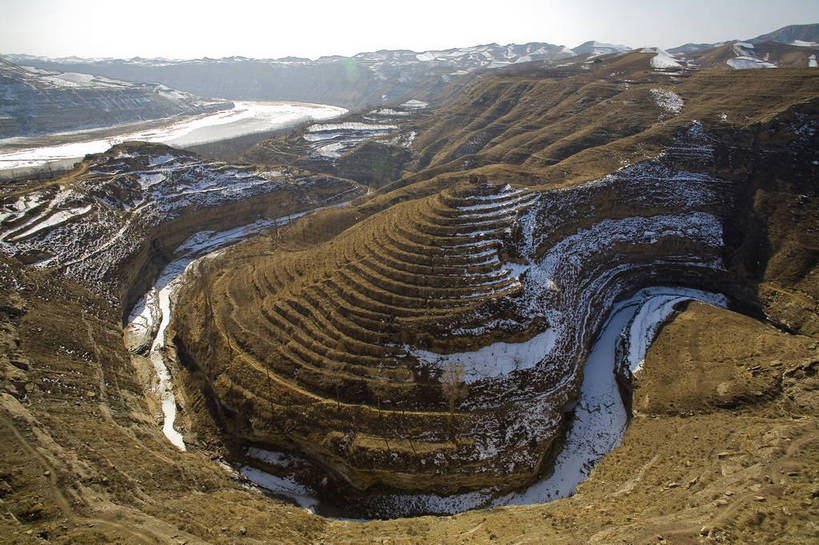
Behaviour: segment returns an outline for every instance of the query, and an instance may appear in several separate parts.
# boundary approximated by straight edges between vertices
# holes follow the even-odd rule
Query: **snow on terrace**
[[[341,123],[315,124],[308,127],[302,138],[313,145],[312,149],[315,154],[328,159],[336,159],[356,146],[373,138],[388,135],[398,129],[397,125],[378,123],[345,122]],[[371,121],[377,121],[374,117]]]
[[[23,232],[13,236],[12,241],[18,241],[33,235],[45,229],[49,229],[76,217],[80,217],[91,211],[93,205],[88,205],[60,210],[43,219],[40,222]]]
[[[511,279],[515,281],[494,294],[517,288],[520,284],[518,277],[520,272],[511,267],[502,266],[497,254],[500,240],[495,237],[508,230],[509,226],[485,229],[489,224],[512,223],[520,212],[530,207],[539,198],[524,189],[515,189],[507,184],[496,193],[468,196],[468,202],[477,201],[481,204],[466,204],[455,207],[462,212],[459,217],[469,219],[468,230],[458,233],[457,237],[478,239],[444,247],[450,250],[460,251],[471,257],[491,257],[489,263],[497,263],[497,269],[485,275],[488,280],[472,286],[476,288],[498,284]],[[419,362],[444,369],[451,364],[463,364],[466,383],[502,377],[516,370],[529,369],[538,364],[552,350],[556,334],[551,330],[547,330],[522,343],[497,342],[476,351],[451,354],[440,354],[424,350],[415,350],[405,347]],[[463,298],[486,296],[485,292],[477,291]]]
[[[92,205],[80,202],[81,196],[70,189],[62,189],[50,197],[46,191],[29,194],[19,198],[14,203],[4,206],[0,213],[0,221],[11,223],[26,219],[21,225],[12,226],[0,234],[0,241],[18,242],[45,230],[53,228],[70,220],[83,216],[92,210]]]
[[[307,129],[307,133],[323,133],[343,131],[381,132],[387,132],[398,129],[397,125],[385,124],[370,124],[359,122],[345,122],[341,123],[330,123],[310,125]]]
[[[514,371],[531,368],[535,366],[549,354],[554,346],[555,338],[555,332],[551,328],[523,343],[512,343],[498,342],[484,347],[476,351],[443,355],[423,350],[416,350],[411,353],[422,363],[431,364],[443,369],[452,364],[462,364],[465,370],[464,382],[471,383],[485,379],[505,376]]]

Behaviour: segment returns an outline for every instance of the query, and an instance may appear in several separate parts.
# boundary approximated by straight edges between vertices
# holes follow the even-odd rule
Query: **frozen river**
[[[100,153],[119,143],[131,140],[162,143],[177,147],[192,146],[229,139],[250,134],[285,128],[306,122],[327,120],[343,115],[348,110],[335,106],[304,103],[235,101],[233,108],[195,117],[191,117],[148,129],[129,131],[126,125],[118,132],[115,127],[105,128],[105,136],[100,136],[100,129],[41,136],[0,139],[0,170],[34,169],[52,163],[63,165],[67,162],[83,158],[86,154]]]

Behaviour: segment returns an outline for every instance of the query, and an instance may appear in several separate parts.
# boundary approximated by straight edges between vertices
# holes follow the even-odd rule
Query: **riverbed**
[[[0,171],[13,171],[32,170],[52,165],[64,166],[81,159],[87,154],[103,152],[115,145],[127,141],[141,141],[162,143],[176,147],[186,147],[230,139],[245,135],[282,129],[308,122],[329,120],[345,114],[348,110],[335,106],[305,103],[235,101],[233,108],[198,116],[170,120],[163,124],[137,130],[132,125],[31,137],[19,137],[0,140]]]

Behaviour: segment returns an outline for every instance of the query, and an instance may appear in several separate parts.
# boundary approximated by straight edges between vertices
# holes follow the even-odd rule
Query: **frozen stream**
[[[179,147],[191,146],[233,138],[249,134],[286,128],[303,122],[328,120],[344,114],[348,110],[334,106],[303,103],[234,101],[234,108],[169,123],[160,127],[132,132],[122,129],[117,134],[116,127],[106,128],[115,133],[104,137],[95,137],[90,134],[99,134],[99,128],[89,132],[88,138],[81,138],[83,131],[42,136],[0,139],[0,171],[40,167],[47,164],[82,158],[87,154],[104,152],[114,145],[127,141],[157,142]]]
[[[274,219],[263,219],[250,224],[221,232],[205,231],[196,233],[184,241],[176,250],[176,258],[163,269],[154,285],[142,301],[137,304],[130,314],[126,328],[127,337],[151,341],[148,356],[154,367],[157,379],[154,389],[162,404],[163,418],[163,433],[172,444],[181,450],[186,450],[182,436],[174,427],[176,415],[176,402],[171,374],[165,362],[165,331],[170,322],[175,295],[182,282],[184,271],[195,261],[217,255],[220,248],[249,238],[271,227],[284,225],[316,210],[310,210]]]

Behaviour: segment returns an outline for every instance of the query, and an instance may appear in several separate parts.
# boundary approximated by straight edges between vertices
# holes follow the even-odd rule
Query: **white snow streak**
[[[725,62],[734,69],[750,69],[773,68],[777,68],[776,65],[762,60],[752,56],[739,56],[733,59],[729,59]]]
[[[660,69],[682,69],[683,65],[672,55],[666,51],[661,49],[656,49],[656,55],[650,59],[651,68]]]
[[[261,487],[272,493],[289,497],[296,501],[300,506],[312,512],[319,502],[313,490],[291,479],[276,476],[250,466],[244,466],[239,469],[241,474]]]
[[[555,332],[551,328],[525,342],[519,343],[511,343],[499,342],[483,347],[476,351],[450,354],[439,354],[423,350],[412,351],[412,355],[423,363],[437,365],[441,370],[450,364],[463,364],[465,372],[464,381],[470,383],[480,380],[505,376],[514,371],[531,368],[537,365],[553,349],[555,340]]]

